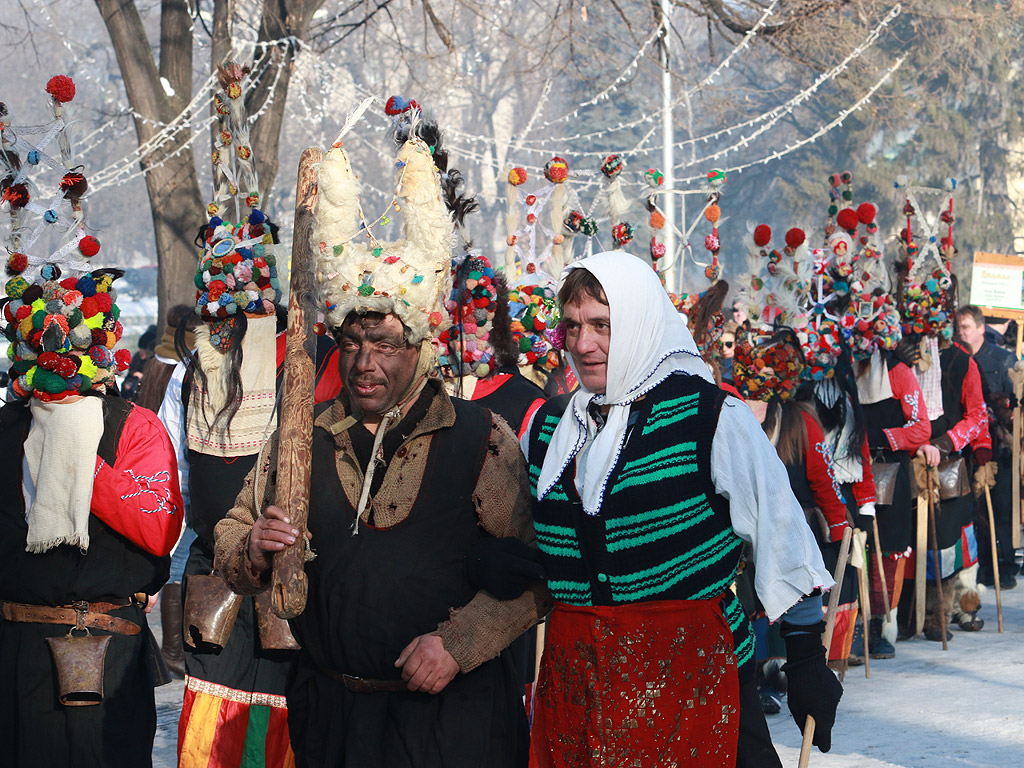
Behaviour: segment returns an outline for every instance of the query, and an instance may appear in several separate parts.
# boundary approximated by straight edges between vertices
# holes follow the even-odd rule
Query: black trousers
[[[740,684],[739,695],[740,717],[736,767],[741,768],[782,768],[782,764],[773,745],[754,679],[751,675],[749,680]]]

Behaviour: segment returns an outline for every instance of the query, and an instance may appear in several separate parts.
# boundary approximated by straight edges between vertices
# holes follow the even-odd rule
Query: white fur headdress
[[[415,343],[437,335],[448,325],[449,319],[443,301],[451,286],[451,251],[454,241],[454,226],[443,199],[439,175],[429,145],[413,136],[400,147],[396,162],[395,208],[403,213],[402,239],[394,242],[378,241],[371,226],[387,217],[383,214],[371,223],[363,215],[359,200],[359,185],[346,152],[339,143],[326,154],[319,172],[314,243],[318,250],[317,276],[325,298],[328,327],[339,327],[351,311],[394,313],[409,330],[409,341]]]

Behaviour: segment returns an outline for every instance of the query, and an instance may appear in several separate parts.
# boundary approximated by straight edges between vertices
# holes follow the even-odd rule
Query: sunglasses
[[[733,348],[736,342],[732,341],[724,341],[722,343],[725,348]]]

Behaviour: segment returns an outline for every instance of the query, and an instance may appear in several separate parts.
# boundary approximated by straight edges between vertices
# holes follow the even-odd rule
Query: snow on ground
[[[870,679],[865,679],[863,667],[849,670],[829,753],[812,752],[811,768],[1014,768],[1024,765],[1024,580],[1018,588],[1004,593],[1004,634],[998,634],[994,590],[986,592],[981,616],[987,623],[980,633],[965,633],[955,628],[946,653],[939,644],[922,639],[897,643],[895,660],[873,660]],[[181,680],[156,690],[158,723],[154,752],[154,768],[174,768],[178,717],[184,692]],[[784,766],[796,768],[801,735],[784,705],[782,712],[767,719]],[[159,639],[159,609],[149,619]]]

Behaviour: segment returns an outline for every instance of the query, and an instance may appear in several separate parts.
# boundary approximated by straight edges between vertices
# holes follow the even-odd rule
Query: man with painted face
[[[559,294],[569,360],[581,386],[568,402],[549,401],[537,413],[523,443],[528,458],[536,532],[554,601],[538,683],[531,748],[539,766],[590,766],[616,764],[711,766],[779,766],[753,682],[753,637],[742,608],[731,590],[744,540],[753,544],[757,590],[771,621],[782,617],[788,652],[789,706],[799,726],[810,713],[818,723],[814,743],[826,752],[842,687],[827,667],[821,641],[823,627],[820,592],[833,584],[790,488],[785,469],[749,408],[715,387],[690,334],[648,265],[623,252],[607,252],[573,263],[563,273]]]
[[[524,463],[515,436],[505,422],[471,402],[450,398],[434,370],[434,338],[440,327],[451,225],[437,191],[436,149],[413,137],[399,153],[405,215],[404,240],[360,250],[358,220],[343,217],[356,184],[343,148],[331,149],[320,168],[317,215],[327,306],[327,324],[338,343],[343,392],[315,410],[308,522],[311,552],[305,567],[309,585],[305,611],[289,623],[302,648],[286,691],[290,735],[298,766],[424,768],[526,765],[526,720],[507,646],[548,611],[549,597],[538,570],[505,577],[503,600],[470,580],[464,566],[487,538],[513,538],[535,549]],[[274,554],[304,535],[279,508],[272,506],[275,438],[268,453],[252,471],[229,516],[217,526],[217,569],[241,594],[266,590]],[[372,267],[373,291],[349,291]]]

